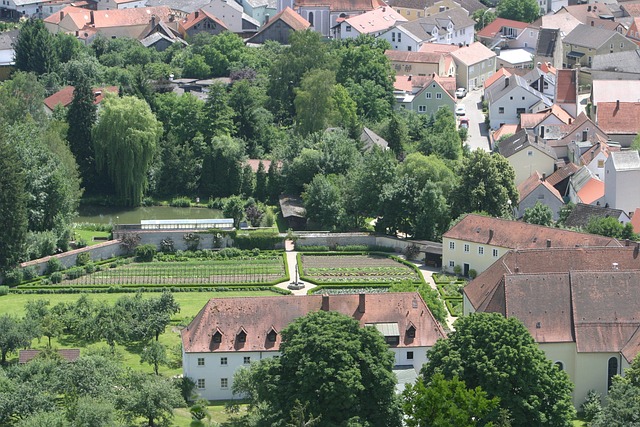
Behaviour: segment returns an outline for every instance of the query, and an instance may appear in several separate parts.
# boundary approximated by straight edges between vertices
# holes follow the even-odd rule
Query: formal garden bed
[[[414,265],[397,257],[382,253],[361,254],[337,252],[326,252],[328,253],[298,254],[298,264],[300,271],[301,279],[317,285],[380,284],[388,285],[400,282],[423,283],[422,275]]]
[[[449,313],[454,317],[462,316],[463,312],[463,302],[462,291],[468,282],[455,275],[441,274],[434,274],[433,277],[435,283]]]

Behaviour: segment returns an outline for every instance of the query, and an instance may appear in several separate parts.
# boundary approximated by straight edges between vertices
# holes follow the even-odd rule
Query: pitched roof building
[[[73,97],[75,88],[72,86],[67,86],[52,95],[44,99],[45,108],[48,113],[52,113],[57,105],[61,105],[65,107],[69,106],[73,100]],[[106,93],[118,94],[118,86],[109,86],[107,87],[93,89],[94,95],[94,104],[97,105],[101,103]]]
[[[438,339],[446,336],[442,326],[436,321],[418,292],[412,293],[397,293],[346,295],[324,295],[224,298],[211,298],[182,333],[184,375],[193,379],[198,386],[197,392],[206,399],[229,399],[234,397],[231,393],[233,374],[237,369],[254,361],[278,355],[281,342],[281,332],[294,320],[311,312],[322,310],[335,311],[353,317],[364,327],[374,327],[382,333],[394,354],[396,366],[412,366],[417,372],[426,361],[426,352]]]
[[[282,44],[289,44],[289,37],[292,31],[302,31],[307,29],[312,25],[292,9],[288,7],[271,18],[254,36],[247,40],[248,43],[256,43],[261,44],[268,40],[276,41]]]
[[[518,187],[519,200],[517,205],[516,216],[518,219],[524,216],[526,209],[534,207],[538,203],[549,207],[552,213],[552,217],[555,222],[559,217],[559,212],[564,204],[563,199],[558,190],[549,183],[546,180],[539,172],[535,171],[531,176],[521,183]]]
[[[578,203],[573,208],[565,221],[565,226],[575,228],[585,228],[594,217],[599,219],[612,217],[617,219],[620,223],[626,223],[630,221],[629,216],[624,211],[607,207],[590,205],[588,204]]]

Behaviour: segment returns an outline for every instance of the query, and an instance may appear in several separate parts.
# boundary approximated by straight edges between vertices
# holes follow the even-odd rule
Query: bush
[[[66,279],[71,280],[77,279],[85,274],[85,272],[84,268],[78,267],[74,267],[67,270],[66,269],[65,275]]]
[[[91,261],[91,257],[89,252],[78,253],[76,260],[76,265],[79,266],[83,266],[87,264]]]
[[[53,231],[44,231],[42,232],[30,232],[27,234],[26,243],[27,252],[29,259],[36,259],[55,254],[55,252],[58,239],[56,235]]]
[[[404,254],[407,260],[415,259],[418,255],[419,255],[420,251],[418,246],[412,243],[403,250],[403,254]]]
[[[47,263],[47,271],[49,274],[63,270],[64,268],[60,260],[59,259],[54,257],[55,258],[50,258]]]
[[[170,206],[175,207],[179,207],[186,208],[191,207],[191,200],[187,197],[179,197],[172,199],[169,204]]]
[[[455,265],[453,269],[455,274],[459,276],[462,274],[462,267],[459,265]]]
[[[161,251],[165,253],[171,253],[175,252],[174,242],[172,238],[168,237],[164,239],[163,238],[160,244]]]
[[[470,269],[468,275],[469,273],[469,278],[474,279],[477,277],[477,271],[474,269]]]
[[[92,262],[88,262],[84,267],[85,272],[88,274],[94,273],[96,271],[101,269],[100,266],[95,267],[97,266]]]
[[[19,268],[14,268],[6,273],[4,278],[4,282],[8,285],[10,286],[14,286],[20,284],[23,280],[23,270]]]
[[[585,421],[590,422],[594,420],[596,416],[600,414],[602,410],[601,401],[601,397],[599,393],[594,390],[589,390],[588,394],[585,401],[581,406],[581,410]]]
[[[154,245],[148,244],[143,245],[139,246],[135,249],[135,257],[136,261],[141,262],[149,262],[153,261],[153,259],[156,253],[156,249]]]
[[[196,251],[199,247],[200,243],[200,236],[197,234],[191,233],[187,233],[183,235],[183,239],[188,250],[192,251]]]
[[[257,248],[263,250],[273,250],[276,244],[282,243],[283,239],[276,231],[254,231],[252,232],[247,232],[237,233],[234,239],[234,246],[235,246],[241,249],[252,249]]]
[[[23,280],[28,282],[34,279],[39,275],[35,266],[28,266],[30,267],[25,267],[23,270]]]
[[[0,296],[3,296],[8,294],[9,292],[9,287],[7,286],[0,286]]]
[[[75,247],[79,249],[79,248],[83,248],[88,246],[88,242],[87,241],[84,237],[79,237],[75,242]]]
[[[50,277],[50,280],[52,284],[56,284],[61,283],[63,278],[63,274],[59,271],[55,271],[57,272],[53,272]]]

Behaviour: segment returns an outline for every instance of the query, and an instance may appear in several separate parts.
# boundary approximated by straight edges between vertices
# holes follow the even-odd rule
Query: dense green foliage
[[[284,426],[291,413],[301,403],[310,417],[320,417],[320,425],[329,427],[362,425],[377,426],[401,426],[399,403],[394,392],[395,378],[392,372],[394,357],[380,333],[374,328],[362,328],[356,320],[336,312],[319,311],[299,318],[282,331],[281,357],[264,360],[254,364],[247,370],[240,370],[234,378],[233,391],[248,395],[255,412],[260,420],[256,425],[265,426]]]
[[[540,15],[540,6],[536,0],[501,0],[496,7],[496,15],[501,18],[530,23],[536,20]]]
[[[429,362],[425,364],[421,372],[426,383],[432,380],[435,374],[442,373],[447,380],[457,377],[466,384],[467,388],[481,387],[489,398],[498,397],[500,401],[500,408],[508,410],[512,425],[570,426],[575,413],[571,397],[572,386],[566,372],[557,369],[539,348],[523,324],[516,318],[507,319],[497,313],[476,313],[457,320],[454,325],[455,331],[449,334],[448,340],[439,340],[428,353]],[[498,421],[496,414],[492,421]]]
[[[625,224],[620,223],[617,218],[613,217],[599,218],[595,217],[590,219],[585,231],[589,233],[620,239],[627,239],[636,240],[637,236],[634,232],[632,224],[629,222]]]
[[[20,161],[14,147],[5,140],[1,138],[0,143],[0,179],[0,222],[3,226],[3,230],[0,234],[0,272],[6,272],[17,264],[22,253],[27,231],[28,218],[27,211],[27,197],[25,186],[25,178],[20,165]]]
[[[638,425],[638,416],[640,413],[640,358],[636,356],[630,367],[626,369],[624,377],[618,376],[614,376],[606,398],[606,404],[601,408],[597,408],[594,412],[595,417],[590,425],[593,427],[621,427],[634,426]]]
[[[523,216],[523,220],[528,223],[546,226],[551,226],[553,223],[553,214],[550,208],[546,205],[539,202],[537,202],[534,206],[526,209]]]

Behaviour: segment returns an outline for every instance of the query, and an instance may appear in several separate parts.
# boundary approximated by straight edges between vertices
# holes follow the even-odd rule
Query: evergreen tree
[[[254,195],[255,199],[262,202],[266,201],[267,191],[267,173],[265,169],[264,165],[262,161],[260,161],[258,167],[256,174],[255,188]]]
[[[76,81],[73,99],[67,111],[67,121],[69,125],[67,133],[67,138],[70,148],[76,159],[84,187],[90,191],[95,190],[97,185],[96,176],[95,159],[91,133],[92,128],[96,120],[96,107],[94,103],[94,95],[88,79],[84,76],[80,80]]]
[[[401,154],[403,149],[403,145],[408,141],[408,130],[405,121],[395,113],[392,113],[387,129],[386,135],[386,139],[389,145],[389,147],[397,156]]]
[[[228,136],[220,136],[213,139],[209,150],[204,156],[199,190],[200,196],[211,197],[228,197],[232,195],[240,194],[242,186],[244,151],[244,146],[241,141],[232,138]]]
[[[267,193],[269,200],[273,203],[277,202],[282,191],[281,182],[281,172],[278,166],[276,161],[272,161],[268,170],[267,181]]]
[[[233,117],[234,111],[228,104],[228,96],[226,92],[226,87],[220,83],[215,83],[209,87],[209,92],[205,106],[205,113],[208,125],[206,132],[208,139],[215,136],[230,135],[233,131]]]
[[[27,203],[24,178],[17,153],[12,145],[6,141],[0,140],[0,147],[0,190],[0,223],[4,229],[0,235],[0,272],[8,270],[17,264],[23,252],[27,230]]]
[[[57,60],[53,41],[53,37],[45,27],[43,21],[39,19],[31,19],[25,22],[14,45],[15,57],[15,67],[21,71],[34,72],[39,75],[50,72],[55,68]]]

